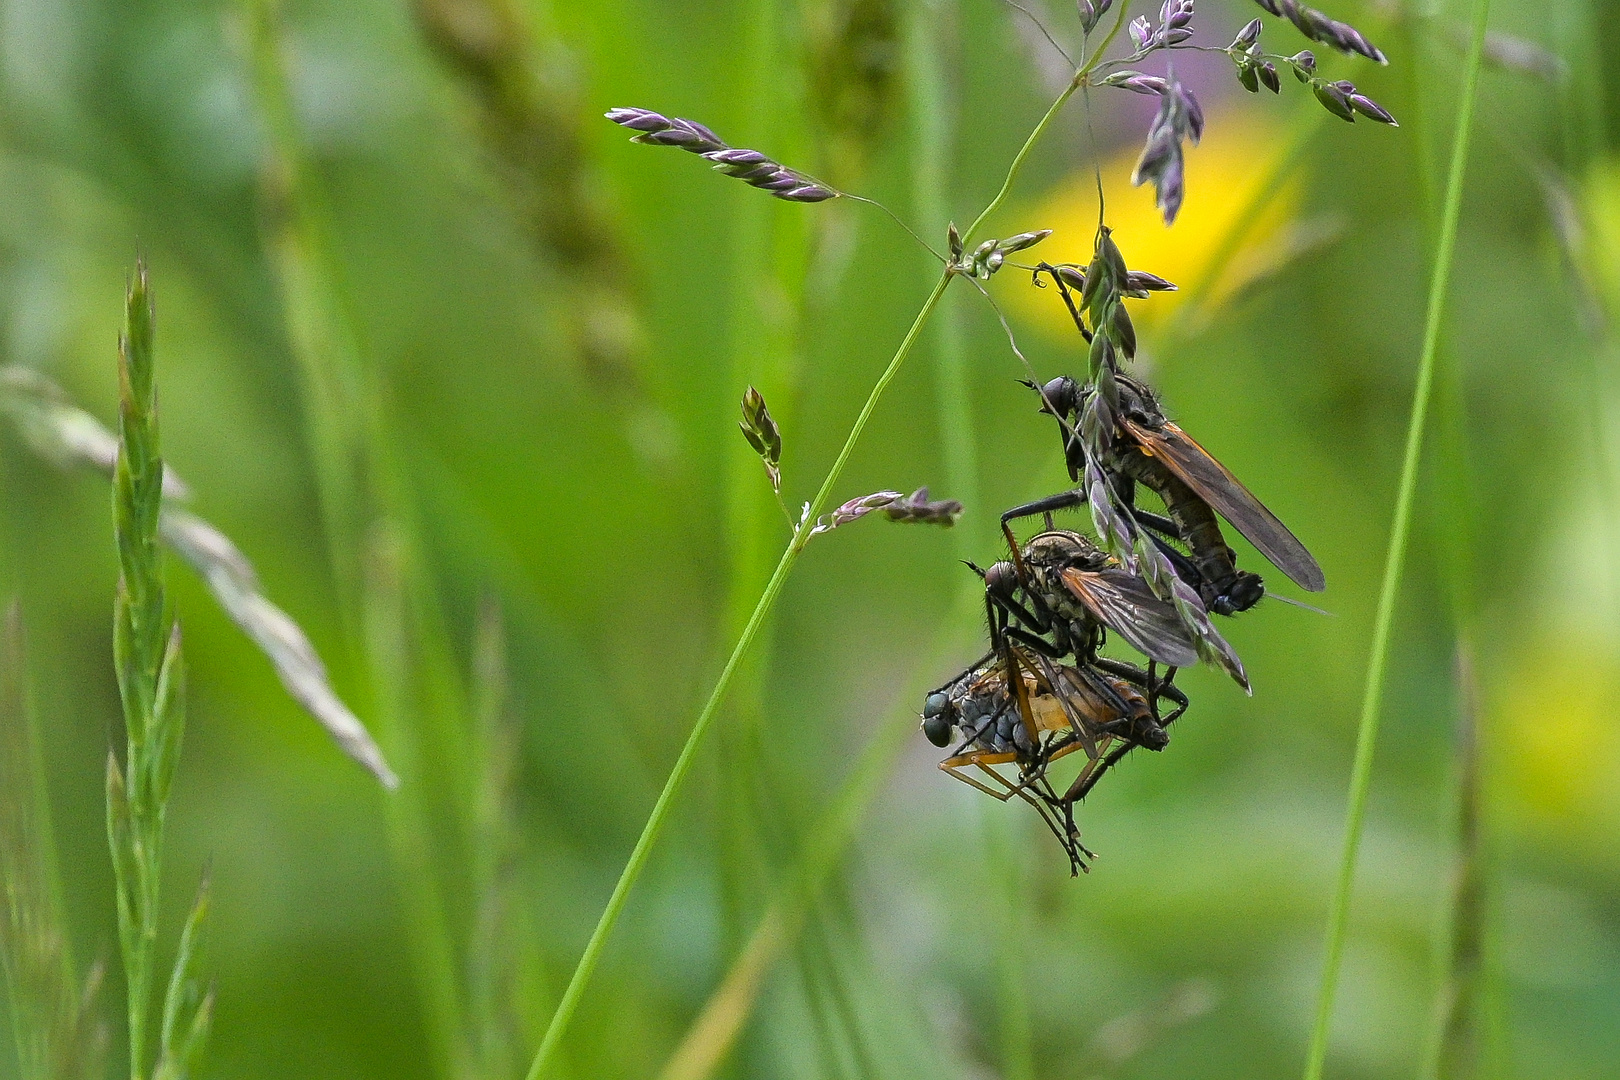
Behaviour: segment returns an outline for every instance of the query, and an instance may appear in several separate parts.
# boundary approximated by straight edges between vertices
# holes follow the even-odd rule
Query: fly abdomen
[[[1214,511],[1158,459],[1136,450],[1122,455],[1123,471],[1158,494],[1165,504],[1167,512],[1190,551],[1191,556],[1200,573],[1215,595],[1223,595],[1228,591],[1237,575],[1233,553],[1226,544]]]

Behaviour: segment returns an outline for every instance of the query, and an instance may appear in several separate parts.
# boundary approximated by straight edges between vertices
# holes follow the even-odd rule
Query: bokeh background
[[[110,423],[123,286],[138,252],[152,268],[166,457],[315,644],[406,780],[392,796],[335,749],[183,564],[169,570],[190,667],[191,721],[169,824],[166,942],[211,863],[218,1008],[206,1075],[245,1077],[520,1077],[665,775],[788,532],[735,423],[742,389],[759,385],[783,429],[786,501],[808,500],[937,271],[920,247],[870,206],[782,206],[673,150],[632,146],[600,113],[633,104],[691,118],[886,204],[934,242],[985,204],[1066,70],[1027,19],[999,0],[381,0],[267,3],[7,0],[0,8],[0,361],[40,370]],[[1071,103],[987,233],[1056,228],[1040,256],[1085,258],[1095,217],[1094,160],[1126,259],[1184,286],[1135,305],[1145,370],[1175,416],[1292,526],[1327,569],[1326,615],[1271,601],[1223,626],[1254,678],[1252,700],[1209,670],[1184,673],[1194,703],[1163,755],[1136,754],[1082,808],[1096,869],[1079,880],[1026,807],[998,804],[942,775],[915,725],[922,694],[978,655],[983,622],[960,558],[997,559],[999,509],[1065,486],[1058,446],[987,303],[961,286],[880,404],[833,497],[923,486],[968,504],[954,532],[865,520],[812,543],[734,690],[563,1047],[558,1076],[654,1077],[663,1069],[729,971],[732,988],[687,1056],[725,1077],[1263,1077],[1299,1069],[1311,1021],[1374,608],[1420,343],[1438,200],[1462,73],[1468,3],[1332,5],[1384,47],[1391,65],[1323,59],[1401,118],[1399,129],[1332,119],[1289,79],[1279,99],[1244,94],[1223,57],[1177,58],[1209,117],[1206,144],[1190,152],[1184,219],[1167,232],[1128,177],[1153,103],[1118,92]],[[1474,147],[1329,1065],[1333,1077],[1413,1077],[1433,1059],[1459,867],[1482,883],[1480,971],[1464,979],[1478,1062],[1453,1076],[1613,1077],[1620,1054],[1620,380],[1620,6],[1497,0]],[[11,428],[0,433],[0,595],[19,598],[66,936],[76,974],[110,965],[99,1003],[120,1062],[121,988],[101,789],[106,752],[122,738],[110,647],[115,566],[106,482],[41,461]],[[1084,362],[1055,293],[1008,269],[990,285],[1042,379]],[[1200,0],[1198,40],[1223,46],[1258,7]],[[1479,837],[1459,844],[1459,779],[1478,772]],[[1073,5],[1035,1],[1062,42],[1075,42]],[[1262,41],[1285,54],[1307,44],[1275,20]],[[0,1077],[16,1074],[10,1026],[0,1030]],[[1460,625],[1472,677],[1456,676]]]

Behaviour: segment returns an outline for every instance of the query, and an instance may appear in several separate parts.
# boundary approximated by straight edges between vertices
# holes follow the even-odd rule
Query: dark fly
[[[1034,806],[1070,857],[1074,872],[1085,870],[1092,855],[1080,842],[1071,807],[1088,793],[1105,772],[1137,745],[1160,751],[1169,742],[1165,728],[1187,708],[1187,698],[1172,683],[1173,671],[1164,678],[1122,662],[1101,658],[1085,665],[1056,664],[1015,645],[1001,654],[994,652],[927,697],[923,712],[923,730],[933,744],[953,749],[939,767],[958,779],[1003,801],[1015,795]],[[1048,778],[1048,766],[1080,748],[1090,759],[1061,796]],[[1005,657],[1011,657],[1023,694],[1012,693]],[[1169,699],[1175,708],[1160,715],[1160,699]],[[1016,773],[1010,777],[997,767],[1015,765]]]
[[[1225,615],[1251,608],[1265,594],[1260,576],[1236,568],[1234,552],[1224,541],[1217,516],[1224,518],[1303,590],[1322,591],[1326,581],[1318,563],[1292,532],[1223,465],[1163,414],[1156,397],[1146,385],[1117,372],[1118,405],[1104,458],[1097,462],[1120,501],[1132,510],[1136,521],[1149,531],[1184,579],[1197,587],[1207,609]],[[1080,481],[1086,465],[1086,450],[1078,429],[1088,398],[1097,390],[1064,375],[1039,388],[1043,410],[1059,418],[1066,465],[1072,480]],[[1003,515],[1003,522],[1083,504],[1087,495],[1081,487],[1014,508]],[[1167,517],[1135,508],[1135,488],[1138,483],[1155,492],[1165,504]],[[1085,328],[1059,267],[1050,271],[1083,334]],[[1170,541],[1178,541],[1189,550],[1185,555]]]
[[[993,641],[1002,636],[1054,661],[1072,657],[1082,663],[1093,660],[1110,630],[1150,660],[1175,668],[1196,664],[1200,658],[1196,644],[1174,605],[1157,597],[1140,577],[1124,568],[1085,535],[1067,530],[1049,530],[1022,544],[1015,559],[1002,561],[983,571]],[[1233,676],[1247,686],[1239,670]]]

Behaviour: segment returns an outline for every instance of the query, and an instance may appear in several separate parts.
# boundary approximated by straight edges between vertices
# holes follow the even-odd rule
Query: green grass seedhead
[[[115,601],[114,656],[125,720],[126,750],[123,764],[110,752],[106,782],[108,833],[115,876],[120,940],[126,975],[131,1079],[146,1078],[165,814],[185,727],[184,672],[179,625],[168,626],[159,537],[164,471],[159,449],[153,340],[153,309],[145,264],[138,262],[127,293],[124,331],[119,342],[120,409],[113,491],[115,536],[121,569]],[[200,904],[187,928],[163,1028],[162,1061],[156,1074],[174,1080],[184,1077],[207,1028],[208,1001],[185,1010],[187,1032],[176,1057],[173,1027],[177,996],[192,982],[190,941],[206,907]]]

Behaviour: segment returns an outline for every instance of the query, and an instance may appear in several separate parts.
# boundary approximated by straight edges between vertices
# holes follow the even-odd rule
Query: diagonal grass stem
[[[790,543],[779,560],[678,757],[580,959],[526,1075],[527,1080],[538,1080],[552,1059],[621,914],[625,902],[665,824],[672,805],[696,757],[696,753],[752,641],[774,605],[788,575],[811,537],[811,530],[882,395],[899,370],[950,283],[952,274],[942,274],[887,366],[870,393],[849,434]]]
[[[1405,559],[1413,503],[1436,358],[1456,244],[1468,150],[1472,132],[1475,101],[1490,0],[1475,0],[1471,41],[1451,155],[1440,230],[1428,300],[1425,330],[1374,631],[1351,778],[1345,841],[1326,934],[1325,957],[1317,1008],[1304,1074],[1305,1080],[1318,1080],[1322,1076],[1333,1007],[1345,945],[1356,861],[1364,822],[1374,753],[1380,724],[1380,714],[1393,615]]]

